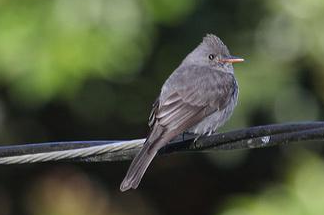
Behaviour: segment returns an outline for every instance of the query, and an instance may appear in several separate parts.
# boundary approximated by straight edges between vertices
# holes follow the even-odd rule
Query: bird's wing
[[[154,106],[149,123],[152,129],[149,136],[149,143],[154,144],[158,143],[167,144],[162,141],[153,141],[158,138],[168,139],[168,141],[198,123],[207,116],[216,111],[224,109],[230,100],[236,88],[236,84],[234,76],[231,74],[210,69],[207,67],[190,66],[177,71],[170,76],[163,88],[160,96]],[[162,146],[156,145],[152,148],[161,148]]]

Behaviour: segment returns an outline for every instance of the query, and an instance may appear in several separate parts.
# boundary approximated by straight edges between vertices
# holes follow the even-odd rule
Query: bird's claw
[[[194,146],[194,148],[198,148],[197,144],[196,144],[198,139],[203,135],[199,135],[197,136],[196,136],[193,142]]]

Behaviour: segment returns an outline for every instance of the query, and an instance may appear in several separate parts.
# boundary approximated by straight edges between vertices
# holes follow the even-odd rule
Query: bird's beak
[[[239,57],[231,56],[224,58],[220,60],[221,62],[232,63],[239,63],[244,61],[244,59]]]

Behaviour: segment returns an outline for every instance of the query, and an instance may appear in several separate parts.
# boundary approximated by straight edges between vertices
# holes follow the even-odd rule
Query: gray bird
[[[150,132],[141,150],[136,156],[132,162],[124,179],[120,187],[120,191],[125,191],[131,188],[136,189],[149,165],[160,148],[166,145],[171,140],[185,131],[200,135],[209,135],[213,133],[229,119],[237,103],[238,93],[238,86],[234,76],[234,71],[232,63],[244,61],[243,59],[231,56],[228,49],[218,37],[209,33],[203,39],[202,43],[189,54],[185,58],[180,65],[170,76],[163,85],[160,95],[154,104],[150,115],[149,122]]]

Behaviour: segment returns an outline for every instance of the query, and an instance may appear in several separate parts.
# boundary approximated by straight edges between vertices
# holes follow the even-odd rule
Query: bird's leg
[[[188,135],[187,139],[189,137],[190,138],[192,133],[188,132],[190,131],[185,131],[183,132],[182,133],[182,139],[183,143],[185,140],[185,136]]]
[[[182,141],[184,142],[185,139],[184,139],[186,132],[185,130],[182,134]]]
[[[195,149],[201,148],[197,146],[197,141],[202,135],[203,134],[198,134],[195,138],[193,142],[193,145]]]

